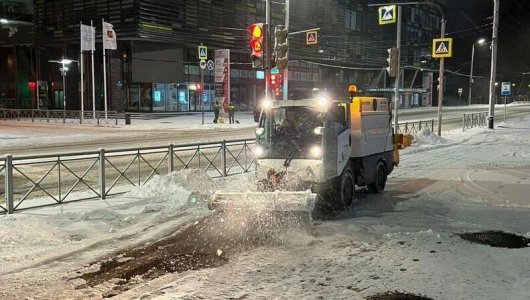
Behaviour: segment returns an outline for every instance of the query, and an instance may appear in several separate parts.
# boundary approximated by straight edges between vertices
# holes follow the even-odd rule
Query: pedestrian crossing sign
[[[452,57],[453,51],[452,47],[453,43],[453,42],[452,38],[442,38],[438,39],[433,39],[433,48],[432,57],[435,58],[448,58]]]
[[[205,46],[198,46],[198,56],[199,60],[207,60],[207,47]]]
[[[309,31],[307,32],[306,33],[306,45],[313,45],[318,44],[318,32],[316,31]]]
[[[387,6],[383,6],[379,7],[378,13],[379,17],[379,24],[382,25],[387,24],[396,23],[397,17],[397,9],[396,5],[391,5]]]

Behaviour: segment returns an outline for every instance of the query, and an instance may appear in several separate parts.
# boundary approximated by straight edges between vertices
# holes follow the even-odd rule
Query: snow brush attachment
[[[270,192],[247,192],[243,193],[229,192],[216,192],[212,197],[208,205],[210,209],[218,212],[225,216],[227,220],[231,221],[256,230],[261,234],[271,235],[275,235],[289,229],[298,227],[307,228],[311,224],[312,214],[316,201],[316,194],[312,193],[308,190],[291,192],[282,191]]]

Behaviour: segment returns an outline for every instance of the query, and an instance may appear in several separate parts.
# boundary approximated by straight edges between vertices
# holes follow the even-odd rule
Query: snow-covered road
[[[425,132],[418,138],[422,144],[403,150],[400,165],[391,175],[386,193],[379,195],[362,193],[360,203],[353,209],[325,221],[316,221],[309,232],[287,232],[277,241],[248,251],[227,253],[228,263],[220,267],[169,274],[147,281],[139,278],[114,298],[121,299],[359,299],[382,292],[397,290],[420,294],[436,299],[530,299],[530,248],[506,249],[470,243],[461,239],[456,233],[487,230],[500,230],[530,237],[530,116],[491,131],[476,129],[463,133],[456,131],[445,134],[443,141]],[[81,279],[73,279],[83,273],[96,271],[98,266],[89,264],[116,251],[150,243],[182,228],[183,224],[192,224],[209,213],[200,200],[216,189],[245,190],[254,185],[249,176],[227,178],[214,182],[191,171],[158,178],[148,185],[123,198],[88,202],[30,211],[0,218],[0,281],[2,285],[0,298],[34,298],[39,299],[100,298],[117,284],[111,281],[92,287],[76,288],[85,282]]]

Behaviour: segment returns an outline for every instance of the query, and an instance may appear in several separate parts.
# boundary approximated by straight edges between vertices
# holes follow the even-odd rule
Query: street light
[[[10,22],[6,19],[2,18],[0,20],[0,24],[7,24]]]
[[[78,61],[63,58],[60,60],[49,60],[48,62],[60,64],[61,66],[60,70],[61,72],[63,84],[63,110],[66,110],[66,76],[68,69],[67,65],[71,64],[72,62],[76,62]]]
[[[473,44],[472,49],[471,67],[470,74],[469,83],[469,87],[468,100],[470,106],[471,104],[472,100],[472,96],[473,76],[474,59],[475,49],[475,45],[480,45],[485,44],[486,40],[482,38],[483,39],[479,39],[476,43]]]

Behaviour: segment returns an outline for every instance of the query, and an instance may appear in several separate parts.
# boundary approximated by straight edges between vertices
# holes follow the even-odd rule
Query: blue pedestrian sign
[[[387,24],[396,23],[397,19],[397,6],[395,5],[391,5],[387,6],[383,6],[379,7],[378,13],[379,17],[379,25],[383,25]]]
[[[435,58],[449,58],[453,56],[453,39],[451,38],[439,38],[437,39],[433,39],[432,53],[432,57]]]
[[[502,82],[501,87],[501,95],[504,96],[510,96],[511,94],[511,82]]]
[[[207,60],[207,47],[205,46],[198,46],[198,56],[199,60]]]

